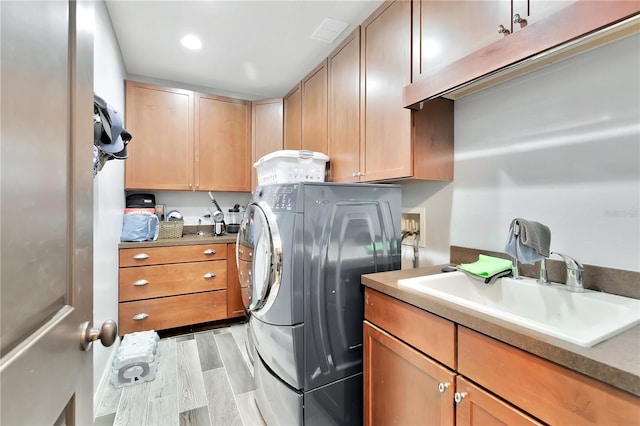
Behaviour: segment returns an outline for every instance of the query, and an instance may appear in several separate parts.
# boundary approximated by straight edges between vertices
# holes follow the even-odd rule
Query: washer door
[[[245,212],[238,234],[236,254],[243,304],[247,312],[254,312],[268,308],[274,299],[280,284],[281,258],[281,245],[279,235],[271,209],[263,202],[251,203]]]

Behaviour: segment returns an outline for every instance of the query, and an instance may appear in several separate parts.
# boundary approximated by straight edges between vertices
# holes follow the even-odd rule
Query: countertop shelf
[[[209,234],[204,236],[200,236],[194,233],[195,234],[185,234],[182,238],[160,239],[155,241],[133,242],[123,242],[119,243],[118,248],[136,248],[159,247],[204,244],[224,244],[235,243],[237,238],[237,234],[225,234],[221,236],[213,236]]]
[[[551,337],[536,332],[453,304],[397,285],[397,280],[439,273],[441,268],[449,265],[436,265],[423,268],[402,270],[363,275],[362,280],[363,285],[469,328],[533,354],[640,397],[640,326],[636,326],[624,332],[590,348],[585,348]]]

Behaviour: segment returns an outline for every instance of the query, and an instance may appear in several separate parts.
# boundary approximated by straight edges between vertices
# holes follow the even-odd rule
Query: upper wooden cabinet
[[[328,56],[328,154],[330,158],[330,180],[338,182],[359,182],[359,176],[361,156],[360,143],[360,27],[358,27]]]
[[[300,150],[302,146],[302,125],[301,108],[302,104],[301,95],[301,87],[298,83],[284,98],[284,149],[289,150]]]
[[[512,27],[512,31],[517,31],[527,26],[547,17],[577,1],[578,0],[512,0],[512,14],[511,19]]]
[[[411,3],[406,1],[385,2],[385,3],[362,24],[361,71],[361,122],[360,131],[362,156],[360,173],[362,181],[375,181],[410,178],[444,180],[453,180],[453,101],[439,100],[421,111],[415,112],[404,109],[402,88],[411,82]],[[436,170],[429,167],[434,164],[438,165]]]
[[[301,102],[302,132],[301,149],[324,153],[327,154],[327,62],[325,60],[305,77],[301,83]]]
[[[126,127],[134,136],[128,147],[129,156],[125,164],[125,185],[126,189],[250,191],[250,155],[251,103],[246,101],[143,83],[126,81]]]
[[[528,0],[467,2],[454,0],[443,2],[423,0],[413,0],[414,11],[413,32],[413,83],[404,88],[404,105],[408,108],[419,109],[423,101],[443,96],[454,99],[540,68],[548,64],[580,53],[632,33],[634,25],[613,25],[640,13],[640,2],[635,1],[551,0]],[[492,10],[491,14],[496,13],[496,19],[492,22],[486,15],[486,10]],[[466,17],[465,10],[473,10],[477,17]],[[503,5],[509,5],[513,11],[506,14],[502,10]],[[497,25],[502,25],[506,30],[499,35]],[[480,29],[478,22],[483,23]]]
[[[432,72],[492,43],[545,17],[568,5],[574,1],[544,0],[496,0],[472,2],[455,0],[449,1],[413,0],[413,81],[419,80],[427,73]]]
[[[125,163],[125,187],[130,189],[191,190],[193,186],[193,156],[194,136],[193,132],[194,110],[194,92],[128,81],[126,81],[126,118],[125,127],[134,136],[127,148],[129,155]]]
[[[215,190],[243,192],[251,190],[250,177],[251,145],[251,105],[249,101],[197,93],[195,113],[195,189],[207,191]]]
[[[504,25],[507,30],[511,30],[511,0],[475,1],[447,1],[413,0],[413,81],[421,79],[425,72],[437,69],[504,37],[508,33],[498,33],[497,29],[498,25]]]
[[[252,102],[252,153],[251,164],[253,164],[263,156],[274,151],[283,149],[283,98],[270,99],[257,101]],[[255,167],[251,166],[251,188],[257,187],[257,176]]]

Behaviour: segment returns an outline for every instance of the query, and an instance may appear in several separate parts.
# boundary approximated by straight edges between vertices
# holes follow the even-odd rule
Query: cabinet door
[[[361,169],[364,175],[360,180],[371,181],[407,177],[412,175],[411,112],[404,108],[402,88],[411,82],[411,3],[406,1],[386,2],[362,24],[361,81],[361,104],[363,108],[361,115],[361,147],[363,154]]]
[[[302,145],[302,136],[301,97],[301,91],[300,84],[299,84],[287,94],[284,99],[284,149],[289,150],[300,150]]]
[[[466,328],[458,326],[458,372],[486,388],[498,396],[548,424],[567,425],[626,425],[636,423],[640,412],[640,398],[584,376],[576,372],[518,349]]]
[[[406,425],[452,425],[454,421],[453,397],[455,385],[455,373],[449,370],[365,320],[363,327],[364,349],[364,425],[389,425],[393,424]]]
[[[195,190],[238,191],[250,191],[251,131],[251,103],[247,101],[211,95],[197,94],[196,107],[195,145],[196,151],[196,179]]]
[[[228,244],[227,265],[227,318],[236,317],[245,315],[244,308],[242,300],[241,291],[236,260],[236,244]]]
[[[126,81],[126,118],[125,127],[134,137],[127,147],[129,156],[125,163],[125,188],[130,189],[189,190],[193,188],[193,133],[194,113],[193,92],[130,81]]]
[[[543,424],[539,422],[487,392],[474,385],[463,377],[458,375],[456,385],[456,401],[461,401],[456,404],[456,426],[489,425],[539,425]]]
[[[504,37],[509,33],[498,33],[498,26],[503,25],[505,29],[511,31],[511,0],[465,1],[454,0],[448,1],[413,0],[413,80],[416,81],[422,78],[425,73],[429,73],[455,61],[470,53]]]
[[[359,182],[360,160],[360,28],[358,27],[351,34],[328,58],[328,154],[330,158],[331,181],[342,182]]]
[[[253,164],[263,156],[274,151],[283,149],[283,98],[256,101],[252,103],[252,148],[251,171],[251,188],[257,187],[257,180],[256,171]]]
[[[301,145],[302,149],[324,153],[327,154],[327,65],[325,60],[308,75],[301,83],[302,97],[302,140]]]
[[[513,23],[513,31],[516,31],[547,17],[560,10],[568,6],[576,0],[513,0],[513,14],[514,18]],[[518,15],[520,20],[516,19],[516,15]]]

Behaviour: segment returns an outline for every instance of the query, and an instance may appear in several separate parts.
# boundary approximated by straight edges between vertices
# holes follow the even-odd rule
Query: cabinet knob
[[[213,273],[210,272],[205,274],[204,273],[203,278],[207,279],[214,278],[217,276],[215,275],[217,274]]]
[[[525,23],[527,22],[526,19],[524,19],[520,16],[521,15],[516,13],[514,16],[513,23],[519,24],[521,23]]]
[[[467,395],[467,392],[456,392],[454,395],[454,399],[456,403],[460,403]]]
[[[450,385],[450,383],[448,382],[442,382],[438,384],[438,390],[440,393],[444,393]]]
[[[137,260],[141,260],[148,259],[150,256],[148,254],[144,253],[138,253],[133,256],[133,258]]]
[[[133,282],[133,285],[136,286],[144,286],[149,284],[150,283],[149,281],[144,279],[140,279]]]
[[[133,320],[138,321],[143,320],[149,317],[149,315],[145,313],[141,313],[134,315],[132,318]]]
[[[501,34],[505,34],[505,35],[510,33],[510,30],[507,29],[503,26],[505,25],[499,25],[498,28],[498,33]]]
[[[216,254],[216,251],[212,249],[207,249],[203,251],[203,254],[208,255],[212,255]]]

